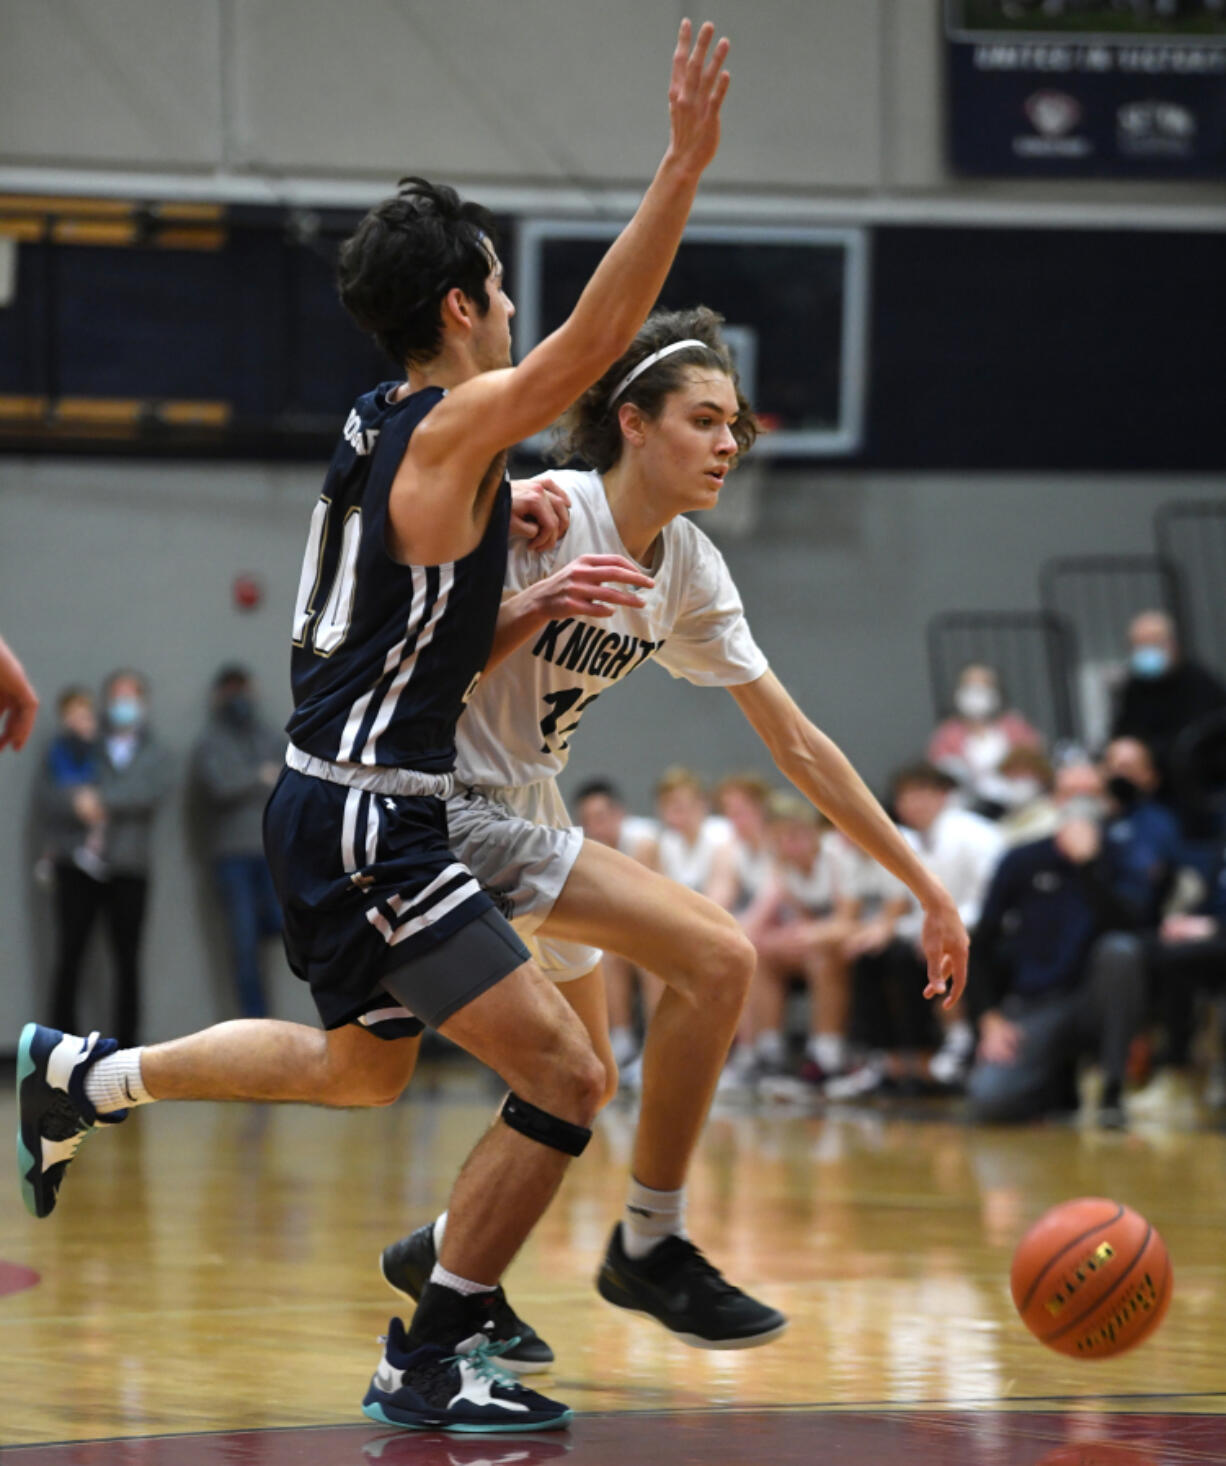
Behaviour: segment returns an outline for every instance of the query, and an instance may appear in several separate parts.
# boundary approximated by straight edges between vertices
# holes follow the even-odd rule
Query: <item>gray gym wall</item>
[[[376,193],[408,167],[451,177],[505,207],[497,189],[550,190],[580,175],[611,188],[642,186],[664,142],[663,88],[672,28],[683,7],[672,0],[350,0],[344,7],[313,0],[0,1],[0,188],[83,189],[102,174],[164,177],[223,192],[286,197],[301,180]],[[309,513],[322,469],[30,458],[0,460],[0,627],[19,649],[47,703],[36,738],[25,755],[0,754],[0,1052],[11,1050],[21,1021],[46,1012],[47,896],[30,881],[29,795],[60,687],[130,662],[151,676],[156,727],[184,770],[214,668],[237,657],[257,670],[269,714],[286,713],[288,624]],[[760,641],[785,683],[874,781],[919,748],[931,723],[923,636],[928,617],[946,608],[1032,607],[1039,564],[1050,555],[1149,549],[1152,511],[1169,498],[1226,493],[1223,480],[883,475],[778,471],[756,487],[756,512],[722,541]],[[1208,186],[970,184],[948,178],[941,160],[941,64],[937,0],[721,0],[706,7],[737,44],[724,147],[706,193],[747,202],[764,190],[850,217],[985,217],[1028,204],[1065,210],[1124,205],[1139,222],[1221,201]],[[709,774],[765,760],[729,697],[687,687],[650,668],[588,713],[567,782],[594,772],[616,775],[640,807],[662,765],[681,759]],[[213,910],[193,859],[182,779],[159,820],[145,967],[146,1037],[180,1033],[231,1013]],[[283,1016],[310,1016],[310,1001],[277,960],[274,1005]],[[229,587],[242,570],[264,578],[265,606],[247,614],[233,608]],[[82,1020],[105,1025],[104,962],[97,961]]]

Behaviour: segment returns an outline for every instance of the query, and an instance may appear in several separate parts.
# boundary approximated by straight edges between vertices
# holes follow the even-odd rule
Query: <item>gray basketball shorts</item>
[[[573,826],[556,783],[550,779],[521,786],[505,787],[460,788],[447,803],[448,840],[453,853],[495,897],[546,976],[556,983],[572,981],[594,970],[603,955],[599,948],[533,935],[552,909],[582,848],[583,831]]]

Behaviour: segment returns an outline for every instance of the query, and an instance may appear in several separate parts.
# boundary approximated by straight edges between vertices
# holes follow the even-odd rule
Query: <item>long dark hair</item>
[[[603,474],[621,458],[623,440],[617,411],[623,403],[632,403],[650,420],[657,420],[669,395],[684,386],[689,367],[714,368],[729,377],[737,393],[738,417],[731,427],[740,454],[749,450],[760,431],[751,407],[741,391],[732,355],[719,330],[724,318],[706,306],[681,311],[652,313],[627,351],[560,419],[551,456],[560,463],[578,457]],[[622,379],[647,357],[671,343],[692,338],[701,344],[679,349],[648,368],[611,402],[609,398]]]
[[[458,288],[475,303],[482,317],[490,307],[486,281],[492,267],[486,241],[492,241],[492,218],[482,206],[462,199],[452,188],[417,177],[401,178],[397,194],[374,207],[340,248],[336,278],[341,300],[358,325],[370,334],[397,365],[427,361],[439,352],[443,333],[440,305],[450,290]]]

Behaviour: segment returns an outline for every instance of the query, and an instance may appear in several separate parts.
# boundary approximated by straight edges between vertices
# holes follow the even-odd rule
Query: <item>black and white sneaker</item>
[[[652,1316],[684,1342],[698,1348],[717,1350],[747,1349],[765,1344],[780,1336],[787,1326],[786,1316],[730,1284],[690,1240],[676,1236],[665,1237],[644,1259],[630,1259],[624,1251],[620,1222],[613,1230],[603,1265],[597,1276],[597,1291],[613,1305]]]
[[[401,1320],[392,1317],[382,1357],[361,1405],[366,1417],[384,1424],[411,1429],[479,1433],[496,1433],[557,1429],[569,1425],[573,1411],[529,1389],[496,1363],[506,1345],[492,1343],[487,1331],[480,1331],[449,1348],[429,1342],[410,1348]]]
[[[17,1057],[17,1101],[19,1116],[17,1143],[19,1177],[26,1209],[35,1217],[44,1218],[54,1210],[59,1190],[67,1169],[84,1139],[101,1123],[114,1124],[126,1119],[127,1108],[100,1115],[85,1095],[84,1080],[89,1068],[99,1059],[118,1051],[118,1041],[92,1032],[87,1038],[31,1023],[22,1028]]]
[[[501,1366],[518,1374],[531,1374],[547,1371],[555,1361],[554,1351],[510,1306],[503,1289],[499,1287],[492,1296],[488,1312],[492,1322],[491,1342],[502,1349],[499,1357]],[[380,1262],[381,1273],[391,1288],[402,1295],[418,1301],[437,1261],[432,1222],[383,1249]]]

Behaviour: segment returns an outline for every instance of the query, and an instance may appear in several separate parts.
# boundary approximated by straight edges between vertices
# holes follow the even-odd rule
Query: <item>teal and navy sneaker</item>
[[[785,1332],[787,1317],[729,1283],[689,1239],[679,1236],[664,1237],[643,1259],[631,1259],[624,1250],[620,1222],[613,1229],[606,1255],[596,1280],[598,1292],[611,1304],[655,1318],[684,1342],[698,1348],[714,1350],[746,1349],[766,1344]]]
[[[18,1045],[17,1086],[19,1125],[17,1140],[18,1167],[24,1202],[30,1214],[43,1219],[53,1211],[64,1175],[83,1140],[101,1123],[114,1124],[126,1119],[127,1108],[100,1116],[84,1093],[85,1074],[96,1061],[119,1050],[117,1041],[94,1032],[86,1038],[32,1023],[25,1025]]]
[[[550,1346],[511,1308],[500,1286],[489,1298],[488,1314],[492,1321],[491,1342],[500,1348],[500,1363],[505,1368],[521,1375],[545,1372],[553,1365],[555,1356]],[[383,1249],[380,1261],[381,1274],[393,1290],[417,1301],[430,1277],[437,1259],[432,1222]]]
[[[384,1344],[384,1352],[362,1403],[363,1413],[372,1420],[409,1429],[477,1433],[497,1433],[547,1430],[567,1427],[572,1417],[572,1410],[529,1389],[495,1362],[507,1346],[491,1343],[487,1326],[450,1348],[431,1341],[411,1347],[400,1319],[392,1317]]]

